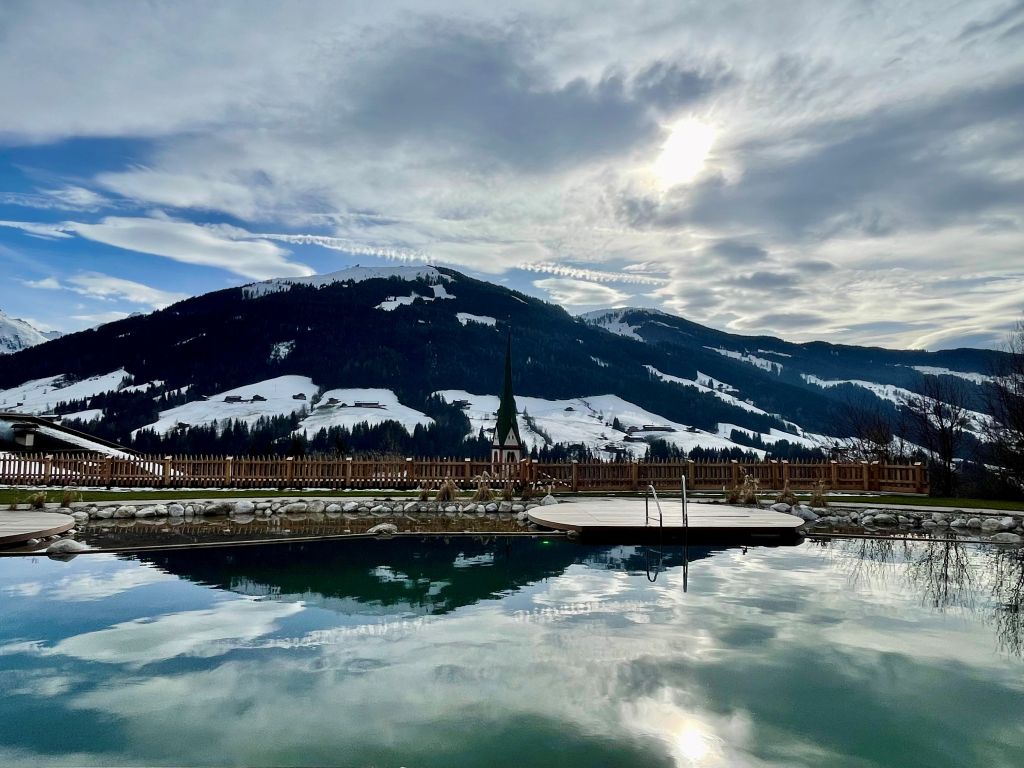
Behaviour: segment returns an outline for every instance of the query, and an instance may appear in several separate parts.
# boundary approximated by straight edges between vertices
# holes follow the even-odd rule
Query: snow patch
[[[432,286],[434,296],[422,296],[414,292],[409,296],[392,296],[374,307],[384,311],[392,311],[396,309],[400,306],[405,306],[412,305],[417,299],[426,302],[445,299],[452,299],[457,298],[452,294],[448,293],[442,284]]]
[[[597,357],[591,356],[590,359],[597,364],[600,368],[605,368],[609,367],[609,364]]]
[[[770,415],[752,403],[742,400],[728,392],[738,392],[736,388],[698,372],[698,380],[690,380],[664,373],[650,365],[643,366],[652,374],[663,381],[693,388],[712,395],[724,402],[749,412],[764,415]]]
[[[470,322],[482,324],[487,326],[496,327],[496,319],[492,317],[475,315],[463,312],[458,312],[456,316],[461,325],[465,326]]]
[[[773,361],[747,353],[742,353],[721,348],[715,348],[706,346],[703,348],[708,349],[728,358],[744,362],[767,371],[777,373],[782,371],[783,367],[780,363]]]
[[[294,349],[296,342],[293,340],[275,343],[272,347],[269,357],[269,362],[283,361],[291,354]]]
[[[103,413],[103,409],[89,409],[70,413],[61,414],[60,417],[61,421],[68,420],[78,420],[84,422],[91,421],[102,417]]]
[[[587,323],[604,329],[612,333],[643,342],[644,340],[636,331],[640,326],[632,326],[622,321],[622,317],[626,310],[601,310],[580,315]]]
[[[973,372],[969,372],[957,371],[946,368],[929,366],[908,366],[922,374],[935,376],[942,375],[947,375],[961,378],[979,385],[994,381],[994,376]]]
[[[374,268],[356,266],[326,274],[292,278],[276,278],[247,285],[242,288],[245,298],[256,298],[269,294],[288,290],[297,285],[319,288],[338,283],[357,283],[373,279],[383,279],[398,278],[408,281],[422,281],[435,285],[443,281],[451,281],[451,277],[443,274],[431,266],[404,266]],[[451,296],[441,296],[435,287],[435,298],[448,298]],[[442,285],[441,292],[445,292]]]

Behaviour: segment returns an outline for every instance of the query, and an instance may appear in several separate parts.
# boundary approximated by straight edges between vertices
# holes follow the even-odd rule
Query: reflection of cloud
[[[98,600],[116,595],[134,588],[162,581],[174,580],[173,577],[153,567],[141,567],[116,571],[110,574],[98,574],[88,573],[62,578],[46,593],[48,598],[75,602],[80,601]]]
[[[90,661],[125,664],[138,667],[179,656],[210,657],[226,653],[244,642],[252,640],[272,631],[277,621],[302,610],[302,604],[230,600],[208,609],[164,615],[151,620],[136,620],[117,624],[109,628],[67,638],[54,646],[51,652]]]
[[[92,712],[115,718],[130,738],[127,757],[112,762],[152,762],[171,750],[179,763],[203,762],[212,754],[232,754],[240,764],[335,762],[412,764],[426,754],[437,764],[467,762],[466,755],[485,755],[518,733],[516,760],[525,765],[549,760],[552,744],[568,751],[618,749],[607,764],[660,764],[763,767],[855,762],[854,745],[834,733],[834,720],[811,716],[830,691],[844,691],[858,718],[870,718],[879,740],[898,737],[905,750],[920,749],[921,763],[952,742],[969,750],[982,720],[992,754],[1011,754],[1016,712],[1004,703],[1020,695],[1020,683],[991,652],[990,634],[978,623],[938,614],[920,603],[919,594],[897,578],[880,590],[867,581],[853,582],[831,551],[803,548],[719,552],[691,565],[690,591],[683,594],[681,570],[666,571],[653,586],[641,575],[578,565],[498,599],[487,599],[438,617],[377,616],[366,606],[339,615],[293,603],[233,600],[202,610],[121,623],[59,642],[52,651],[76,659],[106,662],[100,687],[78,687],[62,700],[77,713]],[[919,702],[944,702],[950,687],[969,682],[988,705],[935,716],[949,739],[936,741],[933,728],[903,728]],[[149,677],[119,669],[184,656],[196,661]],[[303,611],[294,636],[265,637],[281,619]],[[909,683],[900,690],[879,668],[880,659]],[[379,575],[402,575],[402,562],[396,559]],[[21,644],[21,653],[41,655],[38,645]],[[242,646],[248,653],[215,658]],[[225,714],[245,713],[225,726]],[[927,653],[915,652],[919,638]]]

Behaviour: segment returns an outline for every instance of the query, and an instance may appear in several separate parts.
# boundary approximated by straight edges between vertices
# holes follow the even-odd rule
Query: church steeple
[[[504,375],[504,384],[497,416],[497,422],[492,443],[492,464],[518,462],[522,457],[522,442],[516,416],[517,410],[512,385],[511,346],[511,335],[509,334],[507,344]]]

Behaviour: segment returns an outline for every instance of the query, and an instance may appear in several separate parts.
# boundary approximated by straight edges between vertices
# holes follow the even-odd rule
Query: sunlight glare
[[[675,746],[680,756],[687,761],[689,765],[695,766],[700,765],[702,760],[707,756],[710,750],[706,737],[700,730],[692,727],[687,727],[677,734]]]
[[[662,187],[667,188],[693,181],[704,167],[715,138],[715,130],[709,125],[694,119],[685,119],[675,124],[662,147],[661,152],[654,164],[653,169]]]

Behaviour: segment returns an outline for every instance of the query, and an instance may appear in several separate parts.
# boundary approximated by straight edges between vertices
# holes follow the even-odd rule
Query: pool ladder
[[[650,546],[645,549],[647,572],[648,581],[655,582],[658,575],[663,569],[664,516],[656,489],[653,484],[649,484],[645,498],[645,527],[650,527],[655,515],[651,512],[650,501],[653,497],[656,510],[656,518],[659,529],[659,545],[656,552],[657,560],[652,569],[652,554]],[[688,549],[688,516],[686,478],[684,474],[681,478],[681,515],[685,561]]]

